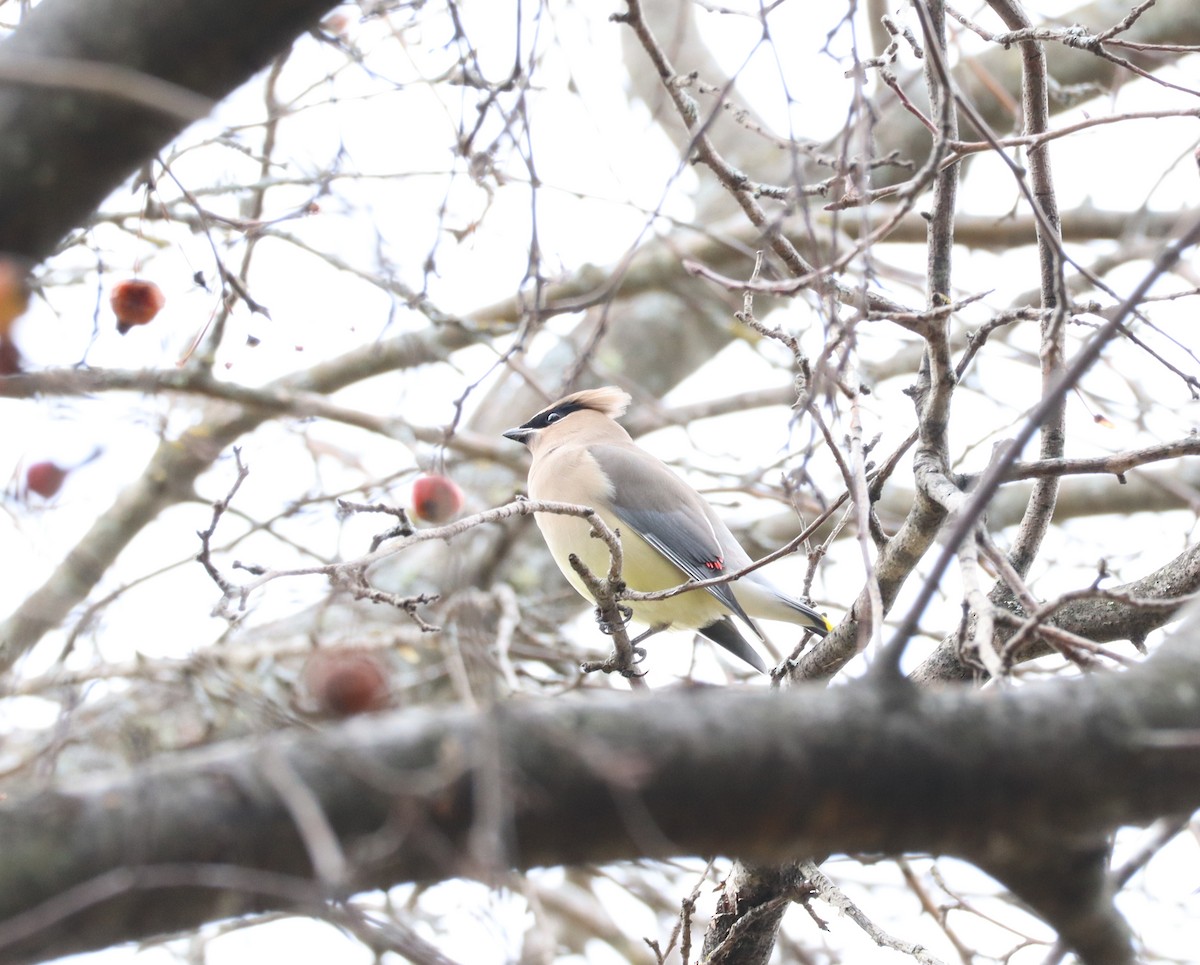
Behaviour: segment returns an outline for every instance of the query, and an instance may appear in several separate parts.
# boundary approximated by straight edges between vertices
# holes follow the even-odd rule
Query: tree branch
[[[0,47],[5,61],[35,62],[85,61],[93,75],[117,74],[128,84],[135,71],[215,101],[247,80],[333,4],[326,0],[143,0],[49,0],[36,6]],[[127,94],[98,91],[94,77],[82,74],[75,85],[5,85],[0,91],[0,126],[6,133],[0,148],[0,250],[39,260],[49,254],[64,234],[85,220],[109,193],[186,126],[178,114],[137,104]]]
[[[186,927],[219,917],[339,897],[305,883],[313,871],[289,801],[261,767],[264,752],[281,761],[310,792],[347,859],[346,892],[488,872],[474,848],[504,843],[502,861],[513,867],[717,853],[771,863],[830,851],[951,854],[1007,870],[1008,878],[1040,866],[1051,844],[1069,840],[1079,849],[1102,847],[1112,828],[1200,807],[1200,702],[1195,688],[1178,683],[1200,679],[1200,620],[1194,615],[1140,668],[982,695],[957,689],[897,697],[894,691],[865,685],[791,693],[724,690],[654,694],[637,701],[616,693],[501,706],[485,713],[415,710],[355,721],[317,733],[293,731],[259,741],[232,743],[144,767],[128,775],[13,795],[0,802],[0,837],[7,845],[0,876],[0,946],[8,963],[28,962]],[[498,781],[507,802],[505,825],[490,826],[478,803],[481,786]],[[240,865],[216,878],[206,868]],[[1036,906],[1054,924],[1055,907]]]
[[[194,484],[199,475],[213,464],[225,448],[272,416],[272,410],[257,405],[251,409],[220,410],[175,438],[163,440],[140,476],[126,488],[81,539],[41,587],[34,591],[0,626],[0,672],[8,668],[87,595],[128,543],[167,507],[195,497]],[[456,329],[428,329],[419,334],[402,335],[382,343],[358,348],[344,355],[269,383],[255,394],[267,398],[273,393],[327,393],[382,372],[440,361],[462,336]]]

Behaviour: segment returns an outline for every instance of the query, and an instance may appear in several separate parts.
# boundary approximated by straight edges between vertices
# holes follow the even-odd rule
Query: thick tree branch
[[[483,841],[513,867],[691,854],[725,854],[771,862],[831,851],[950,853],[1018,875],[1068,840],[1077,848],[1101,847],[1112,828],[1200,807],[1200,626],[1195,617],[1138,669],[981,695],[956,688],[897,701],[895,691],[862,685],[784,694],[728,690],[657,694],[638,701],[612,694],[505,706],[483,713],[413,711],[355,721],[320,733],[292,732],[175,758],[124,776],[12,796],[0,803],[0,837],[7,845],[0,877],[0,946],[8,963],[31,961],[197,924],[213,918],[336,897],[298,882],[312,874],[301,832],[279,785],[263,776],[264,754],[284,763],[314,798],[347,859],[346,891],[488,872],[474,849]],[[510,819],[496,827],[477,809],[481,787],[504,795]],[[244,868],[214,877],[206,868],[232,864]],[[1057,925],[1053,906],[1038,909]],[[43,905],[67,893],[70,903]]]
[[[1052,626],[1097,643],[1125,640],[1140,642],[1153,630],[1160,628],[1173,619],[1188,597],[1200,591],[1200,544],[1196,544],[1154,571],[1139,579],[1122,585],[1106,588],[1110,595],[1075,599],[1059,607],[1046,622]],[[960,659],[955,640],[946,639],[911,675],[918,684],[929,684],[949,680],[970,680],[979,675],[979,671],[964,664]],[[1034,632],[1031,639],[1012,656],[1017,663],[1052,653],[1054,648]],[[1167,610],[1151,604],[1161,601],[1179,601]],[[1001,635],[1001,641],[1011,635],[1011,629]]]
[[[0,48],[5,61],[80,61],[140,72],[216,101],[258,72],[333,3],[327,0],[48,0],[36,6]],[[126,97],[98,91],[85,72],[77,86],[25,84],[0,87],[0,127],[6,134],[0,145],[0,250],[39,260],[50,253],[60,238],[87,218],[103,199],[186,125],[177,113],[151,109]]]

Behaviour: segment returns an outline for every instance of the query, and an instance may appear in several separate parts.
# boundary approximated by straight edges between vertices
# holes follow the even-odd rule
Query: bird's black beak
[[[501,434],[506,438],[528,446],[529,437],[533,434],[534,430],[524,427],[517,427],[505,431]]]

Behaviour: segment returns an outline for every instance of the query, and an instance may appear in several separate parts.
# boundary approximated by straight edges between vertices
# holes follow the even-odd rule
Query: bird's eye
[[[547,425],[555,422],[562,418],[562,413],[558,412],[552,412],[547,415],[545,420]]]

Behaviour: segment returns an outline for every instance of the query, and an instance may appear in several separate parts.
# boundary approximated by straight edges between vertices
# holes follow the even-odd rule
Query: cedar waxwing
[[[528,446],[533,456],[527,483],[530,499],[567,502],[592,507],[612,529],[619,529],[624,559],[622,577],[630,589],[646,592],[664,589],[742,569],[753,561],[708,503],[659,460],[636,445],[615,419],[623,414],[631,398],[625,391],[612,386],[570,394],[503,436]],[[768,667],[735,626],[730,615],[739,616],[763,639],[763,634],[751,617],[788,621],[824,636],[832,627],[822,615],[775,585],[757,569],[735,581],[685,593],[660,601],[627,601],[635,618],[655,629],[678,627],[695,629],[764,673]],[[605,543],[592,537],[586,520],[569,515],[538,513],[535,519],[558,566],[580,595],[590,599],[583,582],[567,561],[572,552],[595,574],[604,575],[611,564]]]

